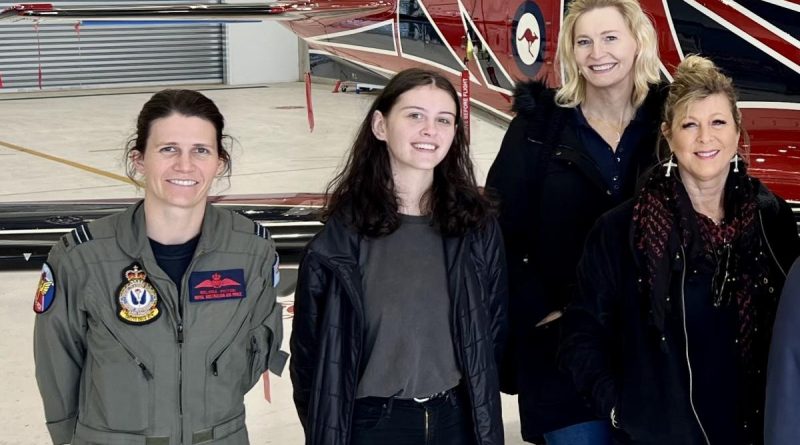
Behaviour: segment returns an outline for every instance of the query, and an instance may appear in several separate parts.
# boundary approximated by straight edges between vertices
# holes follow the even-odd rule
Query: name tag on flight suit
[[[192,272],[189,280],[190,302],[201,302],[234,299],[241,299],[246,297],[245,283],[246,283],[243,269],[230,269],[232,270],[209,271],[204,271]]]

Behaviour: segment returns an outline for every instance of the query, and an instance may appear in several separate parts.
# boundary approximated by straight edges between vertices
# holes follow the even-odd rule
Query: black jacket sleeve
[[[489,310],[491,319],[491,329],[495,359],[502,376],[503,371],[505,350],[508,334],[508,289],[507,284],[506,261],[502,236],[498,223],[493,220],[487,229],[485,249],[489,274],[488,293]]]
[[[783,199],[778,198],[779,208],[775,221],[772,227],[766,226],[769,232],[775,232],[766,234],[776,259],[780,264],[783,272],[788,273],[789,269],[800,253],[800,239],[798,236],[798,226],[791,208]]]
[[[800,338],[797,334],[796,326],[800,321],[800,261],[796,261],[792,268],[782,294],[773,331],[772,345],[770,350],[767,380],[765,420],[765,445],[792,445],[800,441],[800,423],[796,422],[800,415]]]
[[[526,119],[518,117],[513,120],[508,129],[496,158],[488,173],[486,187],[488,195],[499,202],[498,220],[504,241],[509,289],[508,301],[510,328],[500,376],[501,391],[510,394],[517,394],[517,375],[519,346],[527,339],[526,317],[531,317],[534,311],[527,306],[536,292],[531,288],[539,284],[529,260],[530,241],[534,215],[533,208],[533,193],[534,181],[531,172],[535,171],[539,153],[529,149],[527,141]]]
[[[324,310],[324,295],[328,285],[328,275],[312,255],[306,255],[300,263],[294,305],[294,313],[290,343],[291,360],[290,365],[290,373],[293,389],[293,398],[302,425],[308,434],[308,412],[317,358],[319,335],[319,326]]]
[[[590,232],[577,272],[578,282],[578,290],[575,300],[567,309],[563,318],[561,347],[559,353],[559,364],[570,373],[579,392],[590,397],[599,416],[607,418],[617,399],[617,387],[612,365],[611,342],[614,320],[618,320],[619,296],[613,265],[618,262],[615,256],[626,243],[608,234],[613,230],[619,230],[603,216]]]

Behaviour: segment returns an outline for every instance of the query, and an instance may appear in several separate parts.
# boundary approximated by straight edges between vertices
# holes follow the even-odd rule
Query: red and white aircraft
[[[513,86],[518,79],[537,79],[555,87],[561,79],[555,56],[557,40],[566,0],[320,0],[316,1],[283,1],[251,5],[203,5],[74,7],[58,8],[48,4],[19,4],[0,13],[0,20],[38,20],[79,21],[85,24],[113,21],[164,21],[279,20],[309,44],[313,51],[352,62],[367,70],[387,77],[405,68],[423,65],[443,71],[457,85],[465,71],[469,79],[472,103],[504,119],[511,119],[510,105]],[[800,0],[640,0],[658,28],[663,77],[671,80],[671,73],[686,54],[695,53],[710,57],[735,80],[751,143],[750,170],[783,197],[800,201]]]

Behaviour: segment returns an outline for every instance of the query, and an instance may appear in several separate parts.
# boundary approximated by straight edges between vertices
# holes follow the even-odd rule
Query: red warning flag
[[[263,381],[264,396],[265,400],[271,403],[271,391],[270,384],[269,371],[265,371],[262,375]]]
[[[461,77],[461,112],[467,143],[470,141],[470,114],[471,110],[470,99],[470,91],[471,87],[470,82],[470,73],[468,69],[463,69]]]
[[[36,35],[37,49],[38,71],[38,87],[41,91],[42,88],[43,80],[42,66],[41,57],[41,48],[39,30],[39,23],[35,21],[34,25],[34,30]]]
[[[315,124],[314,120],[313,105],[311,95],[311,73],[306,71],[305,76],[305,87],[307,108],[308,120],[310,132],[313,132]]]

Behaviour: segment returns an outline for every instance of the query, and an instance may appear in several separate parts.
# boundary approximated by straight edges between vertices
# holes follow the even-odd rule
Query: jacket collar
[[[118,218],[115,225],[118,246],[128,255],[135,258],[140,258],[147,252],[149,257],[151,250],[147,234],[145,216],[144,199],[126,209]],[[215,250],[220,245],[227,242],[230,230],[220,230],[221,225],[231,226],[231,220],[225,221],[225,214],[210,204],[206,204],[201,231],[200,240],[197,247],[197,252]]]
[[[361,243],[362,237],[348,224],[338,216],[332,216],[325,223],[326,227],[315,238],[310,245],[310,250],[323,258],[332,266],[348,269],[357,269],[361,252]]]
[[[532,118],[538,102],[545,100],[555,100],[554,92],[545,87],[540,81],[527,81],[517,83],[514,92],[514,99],[511,110],[520,115]],[[664,83],[650,85],[649,93],[640,108],[643,112],[641,115],[643,119],[651,118],[660,120],[660,113],[668,91],[668,84]]]

